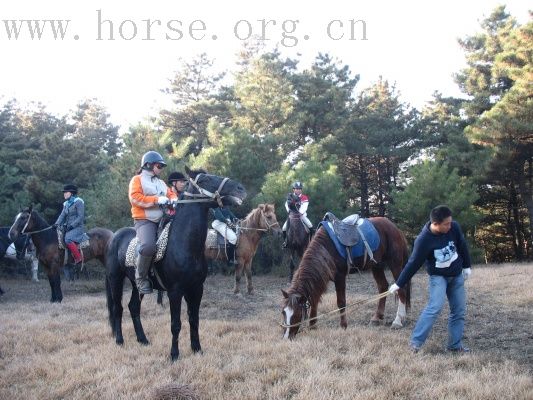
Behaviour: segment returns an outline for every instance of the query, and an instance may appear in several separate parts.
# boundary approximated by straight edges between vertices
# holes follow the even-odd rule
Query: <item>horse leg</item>
[[[171,361],[176,361],[179,356],[179,348],[178,344],[179,336],[181,328],[181,321],[180,317],[181,311],[181,303],[183,294],[181,289],[174,289],[167,292],[169,300],[170,309],[171,317],[171,330],[172,336],[171,351],[170,355],[171,357]]]
[[[378,293],[382,293],[388,291],[388,282],[385,275],[384,268],[379,266],[373,266],[372,269],[372,273],[377,285]],[[386,297],[379,299],[377,309],[370,322],[371,324],[376,325],[380,324],[384,318],[384,313],[386,301]]]
[[[122,304],[123,288],[124,276],[120,274],[110,274],[107,278],[106,291],[108,295],[108,306],[110,317],[110,323],[115,340],[117,345],[123,345],[124,341],[122,331],[122,323],[123,309]]]
[[[187,303],[187,309],[190,328],[190,335],[191,347],[194,353],[201,352],[201,348],[199,334],[199,313],[200,305],[203,294],[203,284],[193,288],[185,294],[185,299]]]
[[[247,290],[249,295],[253,295],[254,293],[252,281],[251,259],[250,261],[246,263],[244,268],[246,276],[247,284]]]
[[[243,265],[240,263],[236,265],[235,266],[235,279],[234,294],[238,294],[240,291],[240,281],[241,281]]]
[[[290,274],[289,283],[291,283],[292,282],[295,268],[294,257],[293,252],[291,249],[290,264],[289,262]]]
[[[340,310],[340,327],[347,329],[346,308],[345,310],[346,304],[346,275],[342,276],[337,276],[334,281],[335,285],[337,300],[337,305]],[[342,275],[341,273],[337,275]]]
[[[130,300],[128,306],[134,327],[137,339],[138,342],[144,345],[149,345],[149,342],[145,335],[141,321],[140,317],[141,303],[141,299],[138,291],[137,286],[133,280],[131,281],[132,287],[132,292]]]
[[[56,271],[48,276],[51,289],[51,297],[50,302],[61,302],[63,297],[61,289],[61,283],[59,271]]]

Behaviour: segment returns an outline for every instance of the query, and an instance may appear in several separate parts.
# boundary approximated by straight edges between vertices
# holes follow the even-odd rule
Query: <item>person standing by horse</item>
[[[229,208],[225,207],[219,207],[212,209],[212,211],[215,218],[211,226],[226,239],[226,253],[228,262],[226,263],[229,265],[236,265],[235,256],[235,251],[237,240],[237,235],[235,231],[236,223],[238,221],[237,217],[233,214]]]
[[[459,224],[452,220],[452,212],[446,205],[440,205],[431,210],[429,222],[425,224],[415,241],[412,253],[402,272],[395,283],[390,286],[389,293],[393,294],[405,285],[425,262],[430,281],[428,302],[420,316],[412,333],[410,341],[411,350],[416,353],[425,342],[442,308],[447,296],[450,309],[448,324],[448,339],[447,350],[455,352],[470,352],[468,348],[464,347],[462,343],[466,305],[464,282],[471,275],[471,262],[467,244]]]
[[[159,222],[163,216],[163,210],[159,207],[177,201],[177,196],[165,183],[159,176],[166,165],[161,155],[155,151],[148,151],[142,157],[140,170],[131,180],[129,184],[129,198],[134,226],[138,240],[138,251],[135,261],[136,272],[135,273],[136,283],[140,294],[148,294],[153,292],[148,276],[149,269],[156,251],[156,236]]]
[[[63,189],[64,201],[62,211],[54,225],[63,231],[63,236],[65,244],[72,256],[74,264],[79,264],[82,260],[82,256],[79,250],[78,245],[83,241],[85,232],[84,224],[85,218],[85,210],[84,201],[77,195],[78,189],[76,185],[72,184],[66,184]]]
[[[307,217],[307,211],[309,204],[309,200],[308,196],[302,193],[303,185],[300,181],[296,181],[293,185],[292,189],[292,193],[289,194],[286,202],[285,203],[285,207],[288,214],[289,214],[291,209],[293,209],[300,213],[301,219],[304,224],[309,228],[311,233],[313,225]],[[288,217],[284,224],[282,229],[283,235],[284,240],[283,247],[287,247],[287,230],[289,222],[289,218]]]

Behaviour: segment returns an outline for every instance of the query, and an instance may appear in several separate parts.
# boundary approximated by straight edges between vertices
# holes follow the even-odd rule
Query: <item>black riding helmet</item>
[[[160,153],[159,153],[155,151],[148,151],[143,155],[141,163],[141,168],[149,169],[148,165],[152,165],[157,163],[161,164],[164,166],[168,165],[164,162],[164,161]]]
[[[187,181],[187,179],[182,173],[178,172],[173,172],[169,175],[168,179],[168,183],[171,184],[176,181]]]
[[[69,192],[73,194],[77,194],[78,190],[78,188],[76,185],[72,184],[68,184],[64,185],[62,192]]]
[[[303,184],[299,181],[295,181],[293,185],[293,189],[303,189]]]

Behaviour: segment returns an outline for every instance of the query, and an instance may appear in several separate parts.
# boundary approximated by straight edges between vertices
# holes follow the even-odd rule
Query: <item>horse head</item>
[[[29,207],[21,210],[17,215],[9,231],[8,236],[12,241],[15,241],[22,235],[26,232],[32,231],[34,228],[33,209],[31,205]]]
[[[202,197],[209,197],[225,206],[237,205],[238,206],[242,204],[247,194],[245,188],[238,182],[232,179],[209,174],[202,170],[195,171],[189,169],[186,165],[185,171],[189,177],[189,183],[185,195],[202,195]]]
[[[259,204],[258,209],[260,213],[259,220],[259,227],[277,235],[281,235],[282,231],[276,217],[274,204]]]
[[[301,203],[299,196],[293,193],[289,193],[287,198],[287,202],[290,212],[295,213],[299,213],[299,210]]]
[[[301,324],[307,317],[309,306],[307,299],[303,295],[295,293],[291,294],[282,289],[281,290],[285,300],[282,308],[283,322],[282,326],[284,330],[284,339],[293,339],[298,332]]]

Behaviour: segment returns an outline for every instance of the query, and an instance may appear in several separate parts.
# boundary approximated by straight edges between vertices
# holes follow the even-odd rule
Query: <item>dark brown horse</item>
[[[239,286],[243,270],[246,276],[248,294],[253,294],[252,275],[252,261],[258,247],[260,239],[267,233],[271,232],[277,234],[281,234],[281,229],[275,215],[275,209],[273,204],[259,204],[259,206],[250,212],[240,224],[240,233],[236,249],[235,283],[234,292],[236,295],[240,290]],[[220,260],[227,261],[226,252],[222,249],[206,247],[205,253],[207,260]]]
[[[289,202],[289,215],[287,231],[287,248],[290,252],[290,281],[292,281],[295,269],[296,269],[310,241],[310,231],[304,223],[301,218],[302,217],[298,210],[299,205],[295,202]]]
[[[211,207],[241,205],[246,195],[245,187],[233,180],[199,171],[190,171],[187,166],[185,170],[189,176],[189,183],[182,203],[178,204],[169,230],[167,247],[162,259],[154,263],[153,267],[160,279],[154,279],[153,284],[156,289],[165,289],[168,294],[171,316],[170,320],[172,337],[170,355],[172,361],[179,358],[178,340],[181,329],[181,306],[183,297],[187,304],[191,348],[195,352],[201,351],[199,332],[199,315],[204,283],[208,271],[205,256],[205,244],[208,228],[208,212]],[[128,277],[132,286],[130,299],[128,306],[132,319],[137,341],[143,344],[149,344],[142,325],[140,315],[142,297],[140,297],[135,281],[135,268],[126,266],[126,253],[130,242],[136,235],[134,228],[121,228],[114,235],[108,247],[106,263],[107,277],[106,281],[107,303],[110,323],[113,335],[117,344],[122,345],[124,341],[122,330],[123,307],[122,302],[124,281]]]
[[[293,338],[298,331],[300,322],[304,319],[307,313],[307,308],[310,307],[310,318],[316,317],[318,304],[330,281],[334,281],[337,298],[337,305],[340,310],[340,324],[343,329],[347,327],[345,308],[346,304],[346,278],[349,271],[346,260],[340,256],[324,227],[320,227],[304,254],[290,287],[287,291],[282,290],[284,301],[282,310],[285,325],[298,325],[285,328],[284,338]],[[388,291],[388,282],[385,275],[385,263],[389,266],[395,279],[399,276],[408,258],[408,249],[405,237],[401,231],[389,220],[383,217],[368,218],[377,231],[380,239],[379,247],[372,253],[377,264],[363,256],[353,259],[354,265],[361,270],[370,268],[377,285],[378,292],[382,293]],[[410,284],[398,291],[399,299],[398,310],[392,328],[400,328],[406,316],[406,309],[410,307]],[[385,302],[387,298],[380,298],[376,311],[372,318],[371,323],[378,323],[384,319]],[[309,325],[314,326],[317,320],[312,320]]]
[[[63,297],[61,289],[60,274],[60,270],[64,263],[65,251],[58,248],[58,239],[56,229],[48,224],[37,212],[30,207],[23,210],[15,217],[15,220],[9,231],[9,236],[14,242],[21,235],[25,234],[30,235],[35,246],[38,258],[48,276],[51,289],[51,302],[61,302]],[[105,261],[106,247],[113,235],[113,232],[104,228],[93,228],[87,232],[90,239],[90,245],[82,250],[84,261],[88,261],[95,258],[105,265]]]

